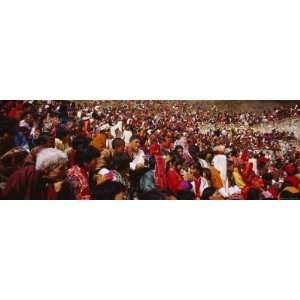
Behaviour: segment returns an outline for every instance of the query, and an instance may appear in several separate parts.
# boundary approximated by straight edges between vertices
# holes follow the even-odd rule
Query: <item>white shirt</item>
[[[136,169],[136,165],[139,164],[145,165],[144,164],[144,157],[145,155],[143,150],[139,149],[139,151],[133,155],[134,159],[133,160],[130,164],[130,168],[131,170],[135,170]]]
[[[132,135],[132,132],[129,130],[124,130],[122,138],[124,139],[126,145],[127,144],[128,144]]]

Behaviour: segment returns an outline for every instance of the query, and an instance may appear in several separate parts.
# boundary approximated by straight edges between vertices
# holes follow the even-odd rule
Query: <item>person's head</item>
[[[258,189],[254,188],[250,188],[247,195],[247,200],[259,200],[260,198],[260,193]]]
[[[194,192],[193,192],[190,190],[180,190],[182,191],[178,191],[176,195],[177,195],[177,200],[195,200],[195,196]]]
[[[45,147],[46,148],[54,148],[54,137],[52,135],[45,133],[44,133],[40,135],[36,142],[36,145]]]
[[[57,127],[59,125],[60,121],[57,113],[52,113],[51,116],[51,123],[53,127]]]
[[[101,155],[100,154],[99,150],[94,147],[90,145],[88,147],[84,148],[78,148],[76,151],[75,156],[75,160],[78,166],[82,167],[83,168],[87,171],[89,171],[91,172],[95,170],[97,162],[97,158]]]
[[[69,133],[66,129],[62,127],[58,127],[56,130],[56,138],[57,138],[64,142],[67,141],[69,134]]]
[[[35,128],[33,135],[33,139],[35,140],[39,140],[38,139],[40,136],[41,132],[40,128]]]
[[[125,149],[125,144],[124,140],[123,140],[120,138],[115,138],[112,142],[112,147],[115,153],[123,153]]]
[[[77,136],[73,139],[72,143],[72,147],[75,151],[76,150],[80,148],[84,148],[88,147],[90,141],[89,140],[87,137]]]
[[[91,192],[92,198],[94,200],[125,200],[125,191],[126,191],[125,187],[121,183],[113,181],[107,181],[103,183],[98,185],[97,185],[93,188]]]
[[[220,200],[224,199],[220,193],[215,188],[211,187],[206,187],[208,188],[204,189],[201,197],[202,200]]]
[[[203,172],[203,170],[200,164],[199,163],[195,163],[193,164],[192,164],[190,168],[192,175],[198,178],[198,177],[202,176]]]
[[[177,145],[175,148],[175,155],[176,153],[179,157],[183,157],[183,147],[181,145]]]
[[[130,163],[130,159],[127,153],[123,152],[125,153],[116,153],[113,157],[111,165],[113,169],[119,172],[124,174],[128,172],[129,172]]]
[[[23,120],[31,126],[33,125],[34,119],[32,113],[28,112],[23,115]]]
[[[152,191],[145,192],[140,194],[139,196],[139,200],[165,200],[165,198],[164,194],[156,190],[150,190]]]
[[[131,136],[131,137],[129,141],[129,144],[131,148],[134,152],[136,152],[140,149],[141,143],[141,141],[139,137],[135,135]]]
[[[265,187],[266,186],[271,186],[272,184],[273,177],[271,173],[266,173],[262,175],[262,178],[264,182]]]
[[[66,174],[68,160],[67,155],[63,152],[57,149],[51,148],[46,148],[42,150],[37,154],[36,163],[35,167],[37,171],[39,171],[44,179],[49,182],[54,182],[62,180],[65,178]]]

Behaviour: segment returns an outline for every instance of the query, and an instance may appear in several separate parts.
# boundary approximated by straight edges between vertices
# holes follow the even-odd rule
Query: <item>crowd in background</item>
[[[268,132],[257,130],[254,125],[273,124],[282,120],[300,119],[300,108],[297,102],[279,105],[263,111],[248,111],[222,110],[216,105],[204,106],[202,102],[176,101],[52,101],[0,101],[0,199],[96,199],[174,200],[269,199],[300,199],[300,161],[299,140],[295,132],[274,129]]]

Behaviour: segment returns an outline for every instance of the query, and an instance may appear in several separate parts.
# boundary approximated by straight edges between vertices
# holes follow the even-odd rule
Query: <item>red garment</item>
[[[300,180],[295,176],[287,176],[285,179],[285,181],[292,185],[293,186],[297,188],[299,188],[300,182]]]
[[[268,160],[265,156],[261,156],[258,160],[258,165],[264,165]]]
[[[248,150],[244,150],[241,157],[241,160],[246,161],[250,160],[249,159]]]
[[[178,192],[180,189],[180,184],[183,180],[182,178],[177,172],[174,168],[170,168],[167,173],[167,186],[170,191],[174,192]]]
[[[87,173],[84,169],[79,167],[78,165],[75,165],[67,171],[67,176],[66,180],[70,185],[73,190],[76,199],[79,200],[87,200],[91,199],[90,190],[88,181],[88,177]]]
[[[296,170],[295,166],[292,164],[287,164],[286,166],[285,164],[284,171],[290,176],[291,176],[295,174]]]
[[[160,190],[162,190],[166,189],[167,185],[167,182],[165,168],[165,161],[162,155],[155,155],[155,166],[154,175],[155,183],[156,187]]]
[[[70,168],[74,166],[76,163],[75,157],[76,151],[77,150],[71,149],[73,150],[69,151],[68,155],[69,165]]]
[[[151,153],[149,154],[153,156],[158,154],[160,150],[160,145],[158,144],[151,144],[150,147],[149,152]]]
[[[275,187],[271,187],[268,189],[268,193],[269,191],[272,195],[274,199],[277,199],[278,197],[277,189]]]
[[[253,169],[253,163],[246,163],[246,165],[242,172],[242,179],[246,182],[248,182],[250,178],[250,175],[254,172],[252,171]]]
[[[200,201],[200,191],[201,181],[201,177],[197,178],[199,179],[195,178],[194,177],[195,189],[195,197],[196,195],[195,199],[199,199]]]
[[[2,195],[2,199],[11,200],[9,199],[30,200],[34,200],[43,199],[41,200],[56,199],[56,193],[50,192],[53,186],[51,185],[47,185],[45,181],[42,180],[39,172],[35,170],[35,165],[30,165],[16,171],[9,177]]]

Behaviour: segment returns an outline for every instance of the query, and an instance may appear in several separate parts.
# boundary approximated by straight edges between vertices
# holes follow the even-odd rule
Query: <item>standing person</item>
[[[220,145],[214,148],[215,155],[212,161],[214,166],[220,173],[221,178],[223,186],[226,186],[227,174],[227,159],[225,153],[224,155],[225,147],[226,146]]]
[[[67,171],[67,175],[66,182],[72,189],[76,199],[81,200],[87,200],[91,199],[89,180],[89,177],[96,167],[96,160],[100,154],[96,148],[92,146],[88,146],[87,148],[80,148],[76,150],[75,157],[76,164]]]
[[[107,131],[108,131],[110,127],[108,124],[104,124],[98,129],[96,134],[92,141],[91,140],[91,145],[98,149],[99,151],[103,151],[106,147],[107,135]]]
[[[39,199],[56,199],[57,195],[57,191],[55,189],[55,183],[64,179],[66,174],[67,166],[67,158],[66,154],[59,150],[52,148],[46,148],[38,153],[35,165],[30,165],[19,169],[8,178],[5,189],[2,196],[3,199],[26,199],[30,200]]]

